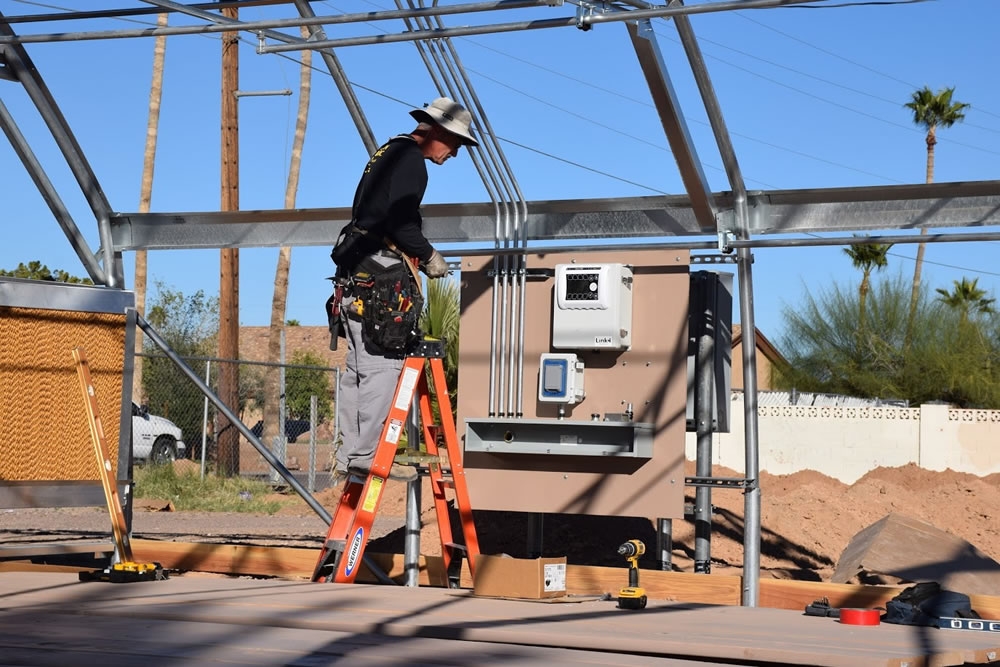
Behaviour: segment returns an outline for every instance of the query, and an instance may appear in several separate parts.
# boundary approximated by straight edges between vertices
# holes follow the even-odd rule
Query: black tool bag
[[[385,354],[403,355],[420,336],[419,319],[423,305],[423,299],[412,273],[402,262],[386,268],[380,267],[367,270],[369,262],[363,262],[353,276],[354,292],[362,304],[361,315],[363,337],[366,344]]]
[[[384,247],[384,243],[369,231],[360,228],[352,222],[343,228],[331,253],[331,258],[336,265],[338,275],[347,275],[357,269],[363,259],[378,250]]]
[[[923,582],[908,587],[886,603],[886,612],[882,617],[883,622],[910,625],[937,626],[939,618],[969,618],[978,619],[980,615],[971,608],[970,598],[965,594],[941,589],[937,582]]]

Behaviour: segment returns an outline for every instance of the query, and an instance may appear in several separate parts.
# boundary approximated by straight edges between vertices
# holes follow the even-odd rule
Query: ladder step
[[[467,553],[467,547],[464,545],[452,542],[447,542],[442,546],[455,550],[462,551],[463,553]]]
[[[436,455],[428,454],[417,451],[408,451],[397,454],[394,458],[394,462],[402,464],[423,464],[440,463],[440,456]]]
[[[346,550],[346,540],[342,539],[331,539],[326,541],[325,546],[326,550],[333,551],[342,552]]]

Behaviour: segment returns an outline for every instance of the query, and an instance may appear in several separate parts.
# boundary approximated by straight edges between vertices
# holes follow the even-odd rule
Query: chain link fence
[[[322,490],[330,484],[336,446],[339,441],[339,425],[336,418],[336,404],[341,372],[339,367],[291,363],[279,364],[198,356],[180,356],[183,360],[217,396],[221,371],[228,365],[235,365],[238,376],[239,406],[228,406],[259,441],[310,491]],[[142,398],[136,393],[133,401],[147,409],[149,414],[167,419],[180,429],[184,448],[176,457],[190,460],[202,476],[215,473],[232,474],[255,478],[280,486],[286,484],[248,438],[225,417],[194,382],[165,355],[147,352],[136,356],[136,364],[142,366]],[[268,428],[264,420],[267,401],[278,401],[278,422],[284,424],[284,429]]]

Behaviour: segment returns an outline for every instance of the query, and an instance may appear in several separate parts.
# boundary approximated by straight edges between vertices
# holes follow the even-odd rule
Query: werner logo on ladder
[[[457,585],[457,573],[464,550],[472,571],[479,550],[462,459],[443,367],[443,341],[422,341],[405,360],[368,476],[349,475],[344,483],[342,495],[312,577],[313,581],[347,583],[355,580],[362,561],[384,488],[410,408],[415,398],[427,453],[432,460],[428,467],[442,547],[444,566],[453,585]],[[429,367],[440,413],[440,430],[447,454],[448,473],[442,466],[437,439],[439,429],[434,425],[426,372]],[[446,489],[452,488],[465,542],[464,546],[453,542]],[[418,441],[417,434],[409,434],[410,443]]]

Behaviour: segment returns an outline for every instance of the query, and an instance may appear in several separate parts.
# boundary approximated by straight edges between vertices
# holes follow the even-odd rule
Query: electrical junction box
[[[593,349],[628,350],[631,344],[632,297],[633,275],[631,267],[619,263],[585,264],[558,264],[555,268],[555,296],[553,304],[552,347],[559,349]]]
[[[554,402],[575,405],[585,397],[584,386],[584,364],[575,354],[553,353],[546,353],[541,355],[539,371],[538,400],[544,402]]]

